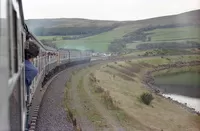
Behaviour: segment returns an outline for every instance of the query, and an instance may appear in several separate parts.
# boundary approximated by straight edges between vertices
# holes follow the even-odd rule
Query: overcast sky
[[[167,15],[176,14],[189,11],[191,10],[200,9],[200,0],[23,0],[25,19],[40,18],[86,18],[90,19],[111,20],[135,20]]]

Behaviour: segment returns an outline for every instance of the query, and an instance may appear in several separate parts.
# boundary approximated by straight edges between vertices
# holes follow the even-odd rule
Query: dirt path
[[[111,125],[112,129],[115,131],[123,131],[125,130],[113,116],[110,115],[112,114],[109,114],[108,110],[93,96],[91,90],[88,88],[89,86],[88,82],[89,84],[88,77],[89,79],[89,74],[95,70],[90,70],[86,76],[85,78],[84,76],[84,89],[86,90],[87,94],[90,98],[93,105],[95,105],[95,106],[100,113],[106,120],[109,125]]]
[[[71,85],[72,87],[70,91],[70,95],[72,99],[70,103],[71,103],[72,109],[75,109],[76,113],[75,116],[77,120],[77,123],[79,123],[83,131],[94,131],[95,129],[91,122],[88,120],[84,113],[84,110],[82,105],[80,101],[81,98],[79,96],[77,91],[77,87],[81,78],[82,78],[83,72],[84,71],[79,72],[79,75],[76,76],[76,79],[72,79]]]
[[[99,100],[96,99],[96,96],[93,95],[89,86],[90,86],[88,82],[91,71],[95,71],[95,69],[99,66],[93,66],[95,67],[91,67],[79,71],[73,75],[72,74],[71,84],[71,88],[69,89],[70,101],[70,107],[73,111],[78,124],[80,125],[83,131],[93,131],[98,130],[119,131],[123,131],[126,130],[122,128],[117,119],[106,109],[104,105],[101,104]]]

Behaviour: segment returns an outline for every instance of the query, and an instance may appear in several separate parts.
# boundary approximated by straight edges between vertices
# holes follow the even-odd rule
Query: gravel
[[[90,64],[105,63],[113,61],[116,61],[114,60],[106,60],[104,61],[100,60],[98,61],[94,61],[90,63],[82,64],[71,67],[67,69],[62,72],[55,78],[52,81],[49,85],[43,97],[40,107],[38,116],[37,123],[35,131],[74,131],[74,129],[72,123],[67,120],[67,114],[65,110],[64,109],[63,100],[64,102],[64,96],[65,86],[66,82],[70,75],[72,71],[77,69],[80,68],[84,68],[84,67],[89,65]]]
[[[81,68],[87,65],[88,64],[84,64],[82,65],[78,65],[67,69],[58,75],[50,84],[47,90],[44,95],[40,108],[38,118],[36,127],[36,131],[74,131],[72,123],[67,120],[67,114],[64,108],[63,102],[64,98],[65,85],[68,77],[70,76],[70,72],[78,68]]]

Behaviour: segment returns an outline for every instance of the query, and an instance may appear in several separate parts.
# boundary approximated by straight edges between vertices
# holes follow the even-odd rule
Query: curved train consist
[[[91,58],[91,53],[88,51],[71,50],[61,49],[57,50],[43,45],[33,34],[29,32],[24,21],[22,4],[22,0],[1,0],[0,7],[0,81],[1,85],[0,98],[0,130],[13,130],[17,131],[22,130],[22,131],[26,130],[27,118],[29,115],[27,103],[30,105],[37,89],[42,88],[42,83],[47,75],[60,66],[71,63],[85,61],[89,62]],[[34,59],[34,64],[38,69],[38,74],[35,78],[30,88],[30,97],[28,102],[27,97],[25,85],[24,64],[24,49],[28,40],[36,41],[35,42],[40,48],[40,52],[38,57]]]

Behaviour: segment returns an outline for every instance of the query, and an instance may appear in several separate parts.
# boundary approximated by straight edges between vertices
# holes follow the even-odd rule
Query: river
[[[155,85],[160,88],[163,92],[163,96],[172,98],[172,99],[184,104],[185,104],[189,107],[194,108],[195,110],[200,112],[200,74],[196,72],[183,72],[185,73],[180,73],[166,74],[159,76],[155,76]]]

